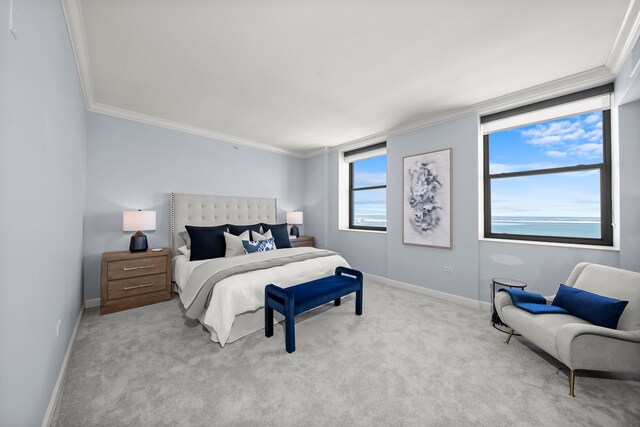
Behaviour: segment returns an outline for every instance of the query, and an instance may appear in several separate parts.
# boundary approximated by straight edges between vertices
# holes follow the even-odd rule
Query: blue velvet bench
[[[340,298],[354,292],[356,293],[355,314],[362,315],[363,274],[359,271],[344,267],[336,267],[335,275],[292,286],[284,289],[270,283],[265,288],[265,337],[273,337],[273,309],[285,316],[286,352],[291,353],[295,351],[295,327],[294,316],[333,301],[336,306],[340,305]]]

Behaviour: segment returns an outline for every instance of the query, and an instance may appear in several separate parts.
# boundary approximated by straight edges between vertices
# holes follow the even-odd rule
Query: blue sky
[[[386,155],[383,155],[354,162],[354,188],[382,185],[386,185]],[[354,211],[355,216],[368,215],[386,215],[386,189],[379,189],[377,190],[371,190],[359,191],[354,193]]]
[[[490,172],[494,174],[536,169],[542,169],[582,164],[602,163],[602,112],[595,112],[554,120],[519,128],[493,133],[490,137]],[[497,216],[538,216],[599,217],[600,213],[599,172],[594,170],[550,175],[497,179],[492,179],[492,215]]]

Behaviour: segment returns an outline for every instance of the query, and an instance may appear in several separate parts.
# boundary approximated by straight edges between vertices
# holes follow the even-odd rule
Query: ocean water
[[[373,227],[386,227],[387,223],[386,214],[372,214],[364,213],[360,214],[356,213],[354,216],[354,225]]]
[[[514,216],[494,216],[491,221],[492,233],[500,233],[530,235],[539,235],[568,237],[601,238],[600,218],[596,217],[536,217]]]
[[[585,238],[600,238],[600,218],[594,217],[536,217],[514,216],[493,216],[491,224],[493,233],[498,233],[544,236],[578,237]],[[380,214],[361,213],[360,215],[356,214],[354,220],[354,225],[368,226],[387,227],[387,222],[386,215]]]

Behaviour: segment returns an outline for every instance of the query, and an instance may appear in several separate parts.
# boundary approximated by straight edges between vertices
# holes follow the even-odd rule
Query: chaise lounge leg
[[[362,309],[363,299],[362,290],[358,291],[356,291],[356,295],[355,314],[358,315],[362,315]]]
[[[574,394],[575,378],[575,374],[574,370],[570,370],[570,375],[569,380],[570,384],[570,393],[569,393],[572,398],[575,397]]]
[[[341,304],[341,298],[338,298],[334,300],[334,305],[336,306],[340,306]]]
[[[510,344],[509,343],[511,339],[514,334],[515,330],[513,329],[512,328],[505,342],[506,344]]]

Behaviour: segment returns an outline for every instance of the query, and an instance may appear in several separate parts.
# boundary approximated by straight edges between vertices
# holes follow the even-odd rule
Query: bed
[[[294,248],[242,255],[229,258],[216,258],[208,260],[190,261],[188,256],[179,251],[187,244],[185,237],[186,226],[213,226],[227,224],[245,225],[261,223],[275,224],[277,208],[275,198],[259,198],[201,195],[172,193],[170,198],[171,208],[171,246],[173,258],[173,273],[174,289],[179,295],[187,317],[198,319],[210,333],[212,341],[217,342],[222,346],[264,328],[264,287],[271,283],[286,287],[334,274],[336,266],[350,267],[343,257],[333,252],[312,248]],[[282,317],[276,316],[275,321],[282,321]]]

